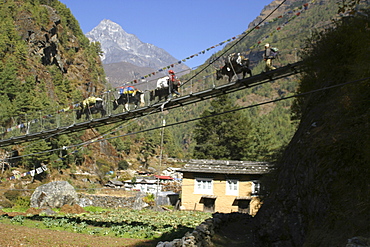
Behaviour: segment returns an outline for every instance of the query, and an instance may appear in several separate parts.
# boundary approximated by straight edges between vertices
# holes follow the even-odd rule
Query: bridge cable
[[[287,1],[285,0],[283,0],[279,5],[262,20],[245,34],[231,45],[219,56],[213,60],[209,62],[210,63],[200,70],[194,75],[180,86],[184,85],[191,80],[197,76],[212,64],[216,61],[221,58],[221,56],[228,52],[230,50],[235,46],[242,40],[247,36],[259,26],[268,18],[278,9]]]
[[[156,130],[161,128],[165,128],[175,126],[181,124],[192,122],[211,117],[213,117],[242,110],[257,107],[264,105],[281,101],[304,96],[318,92],[340,87],[350,84],[362,82],[366,80],[370,80],[370,77],[364,78],[339,84],[309,91],[307,92],[297,94],[281,98],[263,102],[227,111],[206,116],[191,119],[166,125],[167,126],[159,126],[147,129],[142,130],[121,135],[111,137],[94,141],[99,142],[126,136],[134,135],[145,132]],[[55,151],[61,150],[63,148],[57,148],[59,149],[48,150],[31,154],[24,155],[8,158],[11,159],[20,158],[22,157],[45,153]],[[86,144],[77,144],[67,147],[70,148],[80,146]]]
[[[4,159],[0,159],[0,161],[3,161],[25,157],[43,153],[57,151],[64,150],[89,144],[96,142],[97,141],[93,141],[94,139],[98,139],[107,135],[111,134],[117,131],[123,127],[123,123],[118,123],[118,124],[104,132],[102,134],[96,135],[88,140],[81,143],[65,147],[48,150],[35,153],[28,154],[19,156],[11,157]],[[67,130],[65,129],[59,132],[49,136],[43,139],[47,139],[53,137],[51,136],[57,135]],[[163,112],[164,106],[171,100],[169,99],[160,106],[158,108],[161,108],[162,113]],[[154,109],[145,116],[148,116],[157,112],[157,107],[156,109]],[[26,147],[31,146],[37,143],[38,141],[36,142],[31,144],[26,146]],[[74,125],[70,125],[67,129],[73,126]],[[101,139],[101,141],[107,140],[105,139]],[[135,118],[136,121],[139,118]],[[111,130],[116,129],[115,131]],[[96,133],[95,131],[92,132]],[[12,153],[15,152],[14,150]]]
[[[215,114],[201,117],[183,121],[170,124],[166,125],[166,127],[170,127],[185,123],[187,123],[200,120],[206,118],[217,116],[242,110],[243,110],[256,107],[263,105],[277,102],[290,99],[304,96],[318,92],[344,86],[350,84],[354,83],[358,83],[366,80],[370,80],[370,77],[366,77],[368,78],[364,78],[339,84],[322,88],[309,91],[310,92],[301,93],[281,98],[263,102],[239,108]],[[154,127],[149,129],[148,129],[131,133],[123,135],[112,137],[107,139],[107,140],[125,136],[132,135],[140,133],[155,130],[163,127]]]
[[[168,103],[171,99],[169,99],[166,101],[161,105],[156,108],[155,109],[154,107],[152,111],[147,113],[145,116],[148,116],[154,113],[158,112],[157,108],[161,108],[161,111],[163,111],[164,105]],[[66,131],[71,127],[73,127],[73,125],[69,125],[66,129],[59,131],[61,132],[56,133],[44,138],[45,139],[51,138],[52,136],[61,134],[62,133],[65,131]],[[252,85],[248,86],[250,87],[253,86],[253,87],[267,83],[270,83],[270,81],[261,81],[263,82],[256,83]],[[94,137],[89,140],[85,143],[91,142],[89,141],[96,138],[97,136]],[[25,147],[36,144],[38,142],[34,143],[33,143]],[[110,129],[114,129],[116,127],[114,127]],[[286,75],[288,76],[283,76],[286,77],[291,75]],[[112,133],[114,132],[116,131],[112,131]],[[279,79],[281,79],[280,77]],[[83,143],[82,145],[84,145]]]

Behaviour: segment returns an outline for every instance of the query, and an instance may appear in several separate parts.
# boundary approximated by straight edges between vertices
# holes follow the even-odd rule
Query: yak
[[[247,72],[252,77],[252,73],[249,67],[250,62],[248,58],[242,58],[240,62],[241,63],[237,63],[237,57],[236,57],[232,55],[231,59],[230,57],[225,61],[225,65],[220,69],[216,71],[216,80],[217,80],[221,79],[224,75],[228,76],[229,80],[228,80],[230,83],[233,76],[238,74],[243,73],[243,77],[242,78],[244,79]]]
[[[90,97],[89,98],[85,100],[80,104],[80,108],[76,110],[77,119],[80,119],[84,113],[87,121],[88,120],[91,113],[92,114],[101,113],[102,118],[103,117],[106,115],[106,111],[104,108],[103,99],[100,98]]]
[[[173,93],[171,92],[178,92],[181,82],[179,81],[170,85],[168,79],[169,77],[159,78],[158,80],[156,89],[150,91],[150,101],[152,101],[156,100],[157,97],[159,102],[160,101],[161,101],[163,97],[166,101],[169,97],[172,97]],[[162,81],[165,80],[167,81]]]
[[[128,93],[124,94],[126,93],[121,94],[119,98],[113,101],[113,110],[115,110],[117,109],[119,105],[124,105],[124,110],[129,111],[129,104],[133,104],[135,105],[135,109],[139,106],[143,106],[145,103],[144,98],[144,94],[143,92],[138,90],[138,91],[135,92],[135,94]]]

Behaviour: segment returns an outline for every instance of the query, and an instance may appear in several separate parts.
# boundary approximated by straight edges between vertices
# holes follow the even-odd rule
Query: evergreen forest
[[[353,0],[311,1],[307,8],[305,1],[294,1],[269,19],[269,24],[263,25],[229,43],[220,51],[212,55],[207,62],[180,79],[192,90],[198,91],[223,82],[214,80],[215,67],[220,66],[228,54],[241,53],[250,59],[253,74],[263,73],[264,67],[262,56],[264,42],[280,49],[280,58],[273,63],[278,67],[302,60],[306,68],[302,74],[274,81],[205,101],[122,123],[86,130],[69,135],[59,134],[40,140],[0,148],[0,158],[2,166],[2,185],[23,190],[22,183],[12,184],[7,179],[15,169],[23,173],[46,164],[48,171],[36,175],[24,186],[31,190],[50,179],[70,181],[76,188],[87,188],[76,177],[78,172],[94,173],[96,177],[88,189],[95,189],[96,184],[103,185],[109,178],[109,172],[128,169],[159,170],[169,166],[180,166],[190,158],[207,159],[269,161],[274,163],[274,170],[263,178],[262,206],[256,217],[252,217],[256,246],[343,246],[349,238],[357,236],[369,237],[369,149],[370,145],[369,120],[369,85],[370,69],[368,62],[370,35],[369,11],[367,1]],[[86,98],[110,90],[100,59],[101,50],[99,43],[90,43],[67,7],[56,0],[9,0],[0,2],[0,127],[1,137],[6,138],[48,127],[55,123],[63,124],[75,123],[75,112],[72,106]],[[246,109],[242,107],[277,99],[283,99],[297,94],[301,96]],[[25,125],[19,128],[11,128],[29,122],[37,119],[31,130]],[[121,179],[132,179],[128,172]],[[256,23],[262,20],[263,16],[256,19]]]
[[[291,115],[292,98],[238,112],[238,108],[296,94],[300,75],[292,77],[275,81],[213,99],[113,126],[105,126],[68,135],[60,134],[41,140],[4,148],[2,155],[9,161],[8,166],[29,169],[45,164],[58,171],[65,169],[92,171],[104,177],[105,172],[118,169],[121,163],[125,168],[129,164],[135,168],[142,167],[146,169],[163,163],[174,165],[169,158],[184,160],[193,158],[212,159],[228,159],[262,161],[274,161],[290,141],[296,130],[299,118]],[[0,12],[2,19],[0,38],[0,68],[1,132],[5,138],[30,132],[25,126],[7,133],[7,129],[36,119],[36,123],[31,126],[33,132],[40,131],[52,122],[64,125],[75,122],[75,114],[70,106],[80,102],[89,96],[98,95],[112,88],[106,81],[104,71],[99,58],[101,52],[99,43],[92,43],[84,36],[77,21],[66,6],[57,0],[10,0],[0,4]],[[225,82],[226,78],[219,81],[214,80],[215,66],[221,66],[227,54],[240,53],[250,59],[253,74],[263,73],[264,65],[262,57],[264,43],[269,43],[280,50],[279,59],[275,61],[275,66],[279,67],[301,60],[305,40],[312,38],[316,30],[320,31],[333,25],[333,18],[337,18],[338,6],[336,0],[328,0],[317,3],[311,3],[305,8],[305,1],[296,1],[292,4],[281,9],[265,22],[269,23],[227,44],[224,49],[212,55],[207,62],[179,79],[186,84],[182,90],[192,84],[192,90],[196,91]],[[109,140],[90,144],[90,141],[102,136]],[[165,121],[168,125],[180,122],[185,123],[159,129]],[[187,120],[201,117],[201,120],[187,123]],[[45,115],[52,121],[42,121]],[[233,113],[223,114],[231,109]]]

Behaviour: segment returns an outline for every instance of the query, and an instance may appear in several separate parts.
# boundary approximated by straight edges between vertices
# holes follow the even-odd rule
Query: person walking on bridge
[[[169,71],[169,82],[170,94],[175,93],[173,94],[180,95],[180,93],[176,90],[179,84],[179,81],[173,70],[169,70],[168,73]]]
[[[265,45],[265,49],[263,57],[266,63],[265,67],[265,71],[268,72],[268,71],[276,69],[272,64],[272,60],[274,57],[271,50],[269,43],[266,43]]]

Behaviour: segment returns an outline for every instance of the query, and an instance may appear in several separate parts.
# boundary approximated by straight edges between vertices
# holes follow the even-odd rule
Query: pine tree
[[[50,143],[44,140],[39,140],[41,141],[32,142],[25,146],[24,150],[22,154],[24,156],[22,159],[22,163],[27,167],[30,169],[34,169],[39,166],[40,166],[42,162],[47,164],[51,159],[50,160],[51,153],[46,151],[51,149],[50,148]]]
[[[252,127],[250,122],[242,113],[238,111],[222,114],[221,113],[233,110],[237,108],[227,96],[223,95],[212,101],[210,110],[205,110],[202,115],[203,118],[197,123],[194,131],[196,143],[197,143],[194,150],[194,157],[204,159],[219,159],[242,160],[248,160],[248,149],[250,144]],[[212,117],[207,117],[207,116],[215,115]]]
[[[177,143],[175,141],[173,133],[176,131],[174,128],[165,128],[163,131],[163,141],[164,149],[169,156],[172,157],[182,158],[182,154],[181,149]]]

